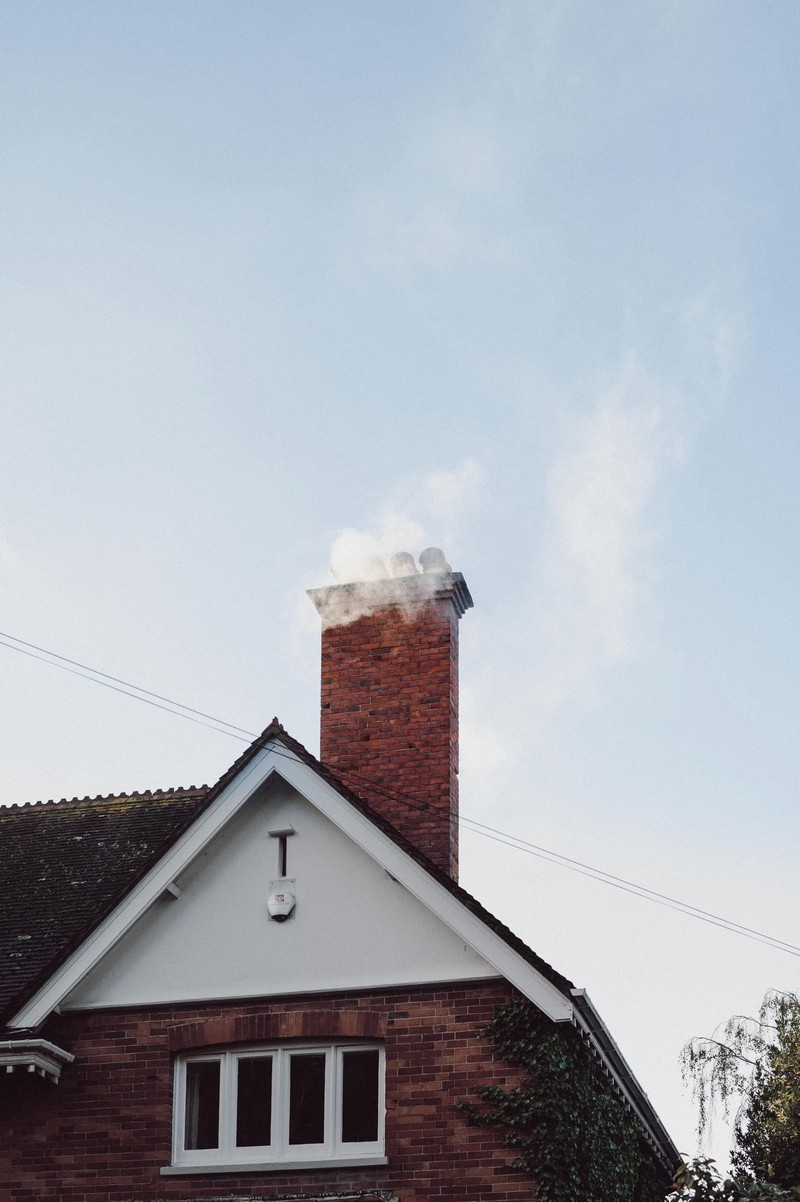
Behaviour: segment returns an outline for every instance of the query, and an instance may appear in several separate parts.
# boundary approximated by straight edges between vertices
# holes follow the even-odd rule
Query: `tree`
[[[681,1167],[675,1179],[675,1190],[668,1197],[666,1202],[800,1202],[800,1189],[785,1189],[776,1185],[759,1182],[741,1177],[722,1179],[716,1169],[712,1160],[699,1159]]]
[[[675,1177],[675,1189],[667,1198],[667,1202],[800,1202],[800,1189],[783,1189],[781,1185],[772,1185],[741,1177],[721,1179],[712,1160],[698,1159],[681,1166]]]
[[[785,1188],[800,1187],[800,998],[794,994],[772,990],[766,994],[756,1017],[734,1016],[711,1038],[697,1038],[687,1043],[682,1056],[684,1077],[692,1080],[699,1109],[699,1129],[701,1136],[707,1130],[715,1101],[719,1099],[726,1114],[730,1112],[732,1100],[739,1098],[735,1114],[733,1160],[734,1178],[743,1188],[748,1182]]]

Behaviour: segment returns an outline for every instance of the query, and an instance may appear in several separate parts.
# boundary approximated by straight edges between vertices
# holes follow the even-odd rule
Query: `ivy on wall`
[[[614,1091],[604,1073],[573,1027],[552,1022],[527,1000],[513,1000],[500,1005],[486,1031],[498,1055],[524,1073],[519,1085],[510,1089],[490,1085],[477,1087],[478,1104],[468,1102],[461,1105],[473,1125],[502,1129],[505,1144],[518,1152],[514,1166],[531,1175],[539,1202],[661,1202],[669,1186],[669,1176],[644,1139],[638,1122]]]

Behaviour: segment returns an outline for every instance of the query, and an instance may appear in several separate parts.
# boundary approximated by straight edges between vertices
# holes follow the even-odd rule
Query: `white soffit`
[[[353,805],[348,802],[312,768],[279,743],[260,750],[182,836],[23,1008],[9,1021],[10,1028],[36,1028],[121,937],[192,862],[256,790],[276,772],[444,922],[460,938],[554,1021],[571,1021],[574,1012],[570,1001],[551,983]]]

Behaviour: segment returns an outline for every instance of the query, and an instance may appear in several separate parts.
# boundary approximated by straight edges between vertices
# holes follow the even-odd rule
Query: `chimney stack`
[[[393,577],[308,590],[322,620],[321,759],[338,777],[444,871],[458,879],[458,621],[473,602],[462,574],[452,572],[439,548],[430,548],[419,556],[423,571],[419,573],[411,555],[403,552],[391,558]]]

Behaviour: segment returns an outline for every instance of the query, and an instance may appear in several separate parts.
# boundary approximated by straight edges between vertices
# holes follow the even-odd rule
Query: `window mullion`
[[[220,1107],[220,1148],[226,1159],[232,1158],[235,1147],[236,1101],[238,1058],[233,1053],[225,1053],[222,1057],[222,1073]]]
[[[273,1094],[274,1138],[277,1156],[282,1159],[287,1158],[289,1131],[289,1113],[290,1071],[289,1054],[286,1048],[276,1050],[276,1071],[274,1075]]]
[[[386,1098],[386,1069],[385,1056],[381,1053],[378,1058],[378,1130],[377,1130],[379,1146],[383,1149],[385,1138]]]
[[[338,1152],[341,1146],[341,1138],[343,1122],[343,1110],[344,1106],[343,1095],[344,1068],[343,1059],[344,1054],[342,1047],[334,1047],[333,1052],[335,1059],[335,1107],[333,1135],[334,1139],[333,1148]]]
[[[337,1099],[339,1087],[338,1080],[339,1076],[337,1059],[338,1055],[338,1049],[329,1047],[326,1051],[325,1076],[325,1145],[328,1155],[332,1155],[338,1144],[338,1136],[336,1127],[338,1106]]]
[[[175,1063],[173,1108],[174,1112],[173,1127],[173,1163],[182,1157],[185,1147],[186,1107],[186,1091],[185,1087],[186,1073],[186,1062],[179,1058]]]

